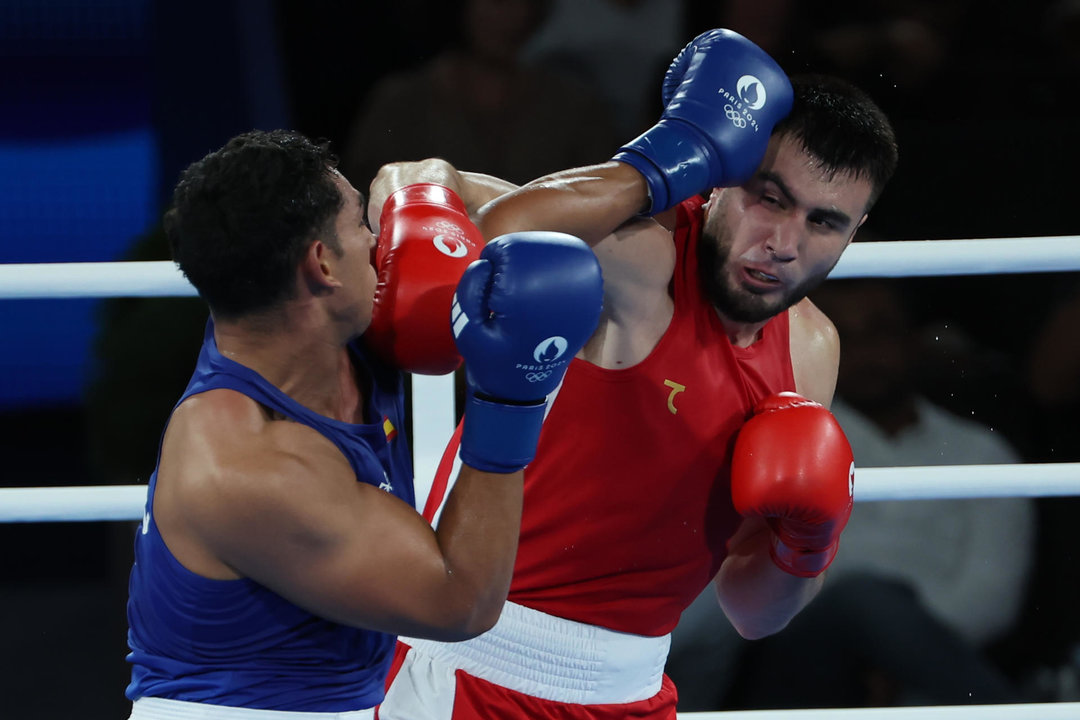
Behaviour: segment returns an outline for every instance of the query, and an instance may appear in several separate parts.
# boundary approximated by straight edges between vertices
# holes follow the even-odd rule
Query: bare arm
[[[522,474],[496,475],[464,467],[449,499],[437,532],[411,507],[369,483],[357,482],[347,461],[329,441],[310,428],[291,422],[265,422],[256,403],[228,391],[213,391],[188,401],[175,414],[166,438],[153,514],[164,537],[176,556],[188,569],[212,578],[249,577],[314,614],[340,623],[394,633],[454,641],[474,636],[495,624],[508,591],[516,551],[521,512]]]
[[[599,241],[636,216],[647,203],[648,191],[643,177],[629,165],[614,162],[563,171],[540,178],[520,187],[488,175],[460,171],[440,158],[420,161],[385,164],[371,183],[369,198],[369,218],[374,224],[387,197],[400,187],[417,182],[434,182],[448,187],[461,197],[471,214],[479,212],[481,228],[488,239],[510,232],[526,230],[553,230],[575,235],[591,243]]]
[[[628,221],[634,219],[647,204],[648,192],[644,178],[631,166],[616,162],[567,170],[537,179],[487,205],[481,212],[480,226],[485,236],[489,238],[510,232],[524,230],[547,230],[563,232],[579,237],[592,245],[597,243]]]
[[[470,215],[474,217],[481,207],[495,198],[516,189],[517,185],[490,175],[459,170],[444,160],[433,158],[421,161],[392,163],[382,166],[370,186],[368,206],[368,219],[374,233],[379,233],[379,217],[386,199],[398,189],[407,185],[424,182],[440,184],[452,190],[463,200]]]
[[[670,300],[666,292],[674,264],[674,252],[669,230],[654,220],[638,218],[638,213],[647,203],[648,193],[644,178],[631,166],[615,162],[567,170],[537,179],[520,188],[490,176],[460,171],[441,159],[385,164],[372,184],[368,218],[375,219],[388,195],[400,187],[417,182],[434,182],[447,186],[461,196],[486,240],[511,232],[541,230],[564,232],[581,238],[592,245],[603,268],[605,291],[605,317],[626,328],[615,348],[621,362],[632,362],[648,352],[670,318]],[[656,219],[670,221],[670,217]]]
[[[819,592],[824,580],[824,574],[811,578],[801,578],[782,571],[774,564],[769,555],[771,532],[764,520],[759,518],[748,518],[743,520],[737,532],[729,541],[729,551],[714,582],[720,606],[738,633],[746,639],[757,639],[781,631],[800,610]]]
[[[670,321],[673,307],[668,289],[674,268],[675,253],[669,230],[655,220],[638,216],[649,197],[644,179],[633,167],[616,161],[558,172],[531,182],[492,201],[481,209],[478,224],[483,235],[489,239],[511,232],[537,230],[564,232],[581,238],[592,246],[604,273],[604,312],[599,330],[581,356],[602,367],[626,367],[642,360],[653,348]]]

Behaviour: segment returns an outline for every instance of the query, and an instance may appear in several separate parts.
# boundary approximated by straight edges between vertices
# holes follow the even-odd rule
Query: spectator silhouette
[[[546,20],[530,39],[523,52],[527,62],[534,67],[548,68],[570,78],[577,78],[593,90],[613,115],[618,134],[625,141],[653,125],[660,101],[657,84],[676,53],[695,32],[688,34],[685,29],[688,4],[686,0],[552,0],[552,9]],[[717,26],[738,28],[710,23],[698,31]],[[643,78],[656,78],[657,83],[641,82]]]
[[[351,125],[343,155],[343,172],[359,187],[366,188],[380,166],[388,162],[439,156],[469,171],[486,172],[519,184],[561,168],[607,160],[618,146],[607,107],[586,88],[547,70],[525,66],[520,60],[520,49],[542,21],[547,9],[548,0],[465,0],[459,17],[460,39],[419,67],[387,74],[370,91]]]
[[[1080,568],[1074,560],[1076,514],[1080,509],[1080,498],[1074,497],[1039,498],[1039,550],[1033,584],[1033,598],[1016,639],[1007,649],[1013,657],[1021,658],[1038,669],[1031,673],[1030,682],[1038,700],[1059,701],[1080,699],[1080,621],[1074,609],[1080,604]],[[1025,357],[1025,382],[1031,397],[1031,408],[1026,418],[1032,445],[1032,460],[1039,462],[1080,462],[1080,448],[1075,441],[1080,435],[1080,338],[1076,330],[1080,325],[1080,282],[1071,276],[1065,278],[1046,317],[1036,327]]]

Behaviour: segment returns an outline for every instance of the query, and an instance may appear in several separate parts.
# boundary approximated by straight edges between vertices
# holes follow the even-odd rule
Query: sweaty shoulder
[[[155,521],[174,555],[189,569],[209,577],[225,578],[240,575],[223,550],[237,536],[253,536],[259,527],[273,526],[286,515],[303,514],[308,500],[321,496],[319,485],[332,484],[335,477],[346,483],[353,479],[346,459],[326,438],[305,425],[272,417],[264,407],[241,393],[220,388],[190,397],[174,412],[165,435],[154,502]]]
[[[829,407],[835,390],[840,350],[837,330],[827,316],[808,299],[805,298],[790,309],[790,344],[793,369],[797,391],[804,396]]]

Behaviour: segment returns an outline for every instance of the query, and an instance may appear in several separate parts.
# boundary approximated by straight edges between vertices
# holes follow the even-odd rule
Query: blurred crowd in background
[[[363,190],[383,162],[440,155],[463,168],[522,182],[565,167],[605,161],[660,113],[660,81],[673,55],[695,34],[712,27],[731,27],[763,47],[790,73],[831,72],[858,83],[886,110],[897,128],[901,165],[857,239],[878,241],[1067,235],[1080,233],[1074,204],[1080,155],[1080,1],[942,0],[395,0],[391,2],[101,0],[94,3],[1,0],[0,16],[0,263],[169,259],[158,223],[180,169],[244,129],[286,127],[332,142],[347,178]],[[1076,498],[857,504],[826,592],[788,630],[764,642],[741,642],[706,595],[691,607],[675,637],[669,671],[681,690],[681,709],[1080,700],[1080,540],[1072,529],[1080,507]],[[814,298],[838,324],[843,348],[835,412],[849,432],[858,466],[1080,461],[1080,274],[1063,272],[891,280],[829,281]],[[198,299],[0,300],[0,487],[143,483],[153,470],[160,430],[189,376],[206,318]],[[126,587],[133,523],[45,523],[0,525],[0,695],[4,717],[58,718],[77,697],[87,719],[124,717]],[[776,685],[786,658],[813,652],[825,681]]]

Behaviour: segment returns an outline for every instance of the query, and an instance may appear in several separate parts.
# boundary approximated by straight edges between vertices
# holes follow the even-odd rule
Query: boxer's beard
[[[720,206],[712,214],[698,244],[699,273],[702,289],[706,297],[723,316],[735,322],[750,324],[764,322],[800,301],[823,281],[827,273],[810,276],[801,283],[782,294],[758,294],[738,284],[729,271],[728,266],[731,249],[731,240],[726,228],[724,209]]]

